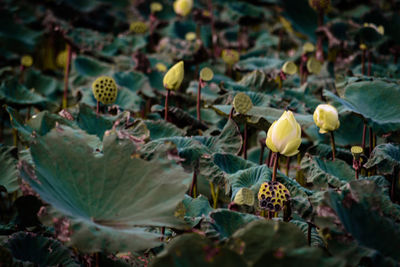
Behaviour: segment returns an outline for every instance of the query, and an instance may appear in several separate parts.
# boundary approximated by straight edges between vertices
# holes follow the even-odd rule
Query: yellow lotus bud
[[[25,67],[29,67],[32,66],[33,62],[33,58],[29,55],[24,55],[21,59],[21,65]]]
[[[103,103],[104,104],[110,104],[116,101],[117,95],[118,89],[117,91],[117,86],[114,79],[110,77],[106,76],[101,76],[94,81],[92,85],[92,91],[96,100]]]
[[[167,66],[166,68],[165,64],[159,62],[159,63],[156,64],[155,67],[159,72],[166,72],[167,70]]]
[[[333,131],[339,128],[340,124],[337,111],[336,108],[328,104],[321,104],[319,105],[318,105],[313,115],[313,118],[315,123],[320,129],[319,133],[326,133],[329,131]]]
[[[247,188],[243,187],[245,188],[242,188],[237,192],[233,201],[235,203],[239,205],[244,205],[253,206],[255,201],[255,199],[253,191],[251,189]]]
[[[316,59],[317,58],[312,57],[307,60],[307,68],[308,72],[315,74],[319,74],[321,70],[322,66],[321,62]]]
[[[194,32],[189,32],[185,35],[185,39],[190,42],[190,41],[194,41],[196,38],[196,33]]]
[[[269,181],[271,182],[266,182],[261,185],[258,195],[259,205],[261,209],[265,209],[274,212],[278,212],[283,209],[283,208],[286,203],[290,198],[290,193],[288,189],[282,184],[276,181]]]
[[[169,90],[178,90],[183,80],[184,76],[184,63],[185,62],[181,61],[177,63],[172,67],[171,67],[165,75],[163,81],[164,87]]]
[[[56,65],[61,68],[65,67],[66,63],[67,63],[68,51],[66,50],[62,51],[57,55],[56,61]]]
[[[135,21],[130,24],[130,31],[132,32],[141,34],[146,32],[148,29],[148,27],[146,23],[139,21]]]
[[[202,69],[201,68],[200,75],[201,80],[205,81],[209,81],[213,79],[214,74],[212,70],[210,68],[206,67]]]
[[[278,152],[286,156],[292,156],[298,153],[298,149],[301,143],[301,128],[294,117],[293,113],[290,111],[285,111],[279,119],[272,124],[268,131],[267,135],[266,144],[270,150],[274,152]]]
[[[173,4],[173,6],[175,13],[181,16],[186,16],[191,12],[193,5],[193,0],[176,0]]]
[[[310,53],[315,51],[315,47],[312,43],[308,42],[306,42],[303,46],[303,53]]]
[[[285,74],[292,75],[296,73],[298,68],[297,69],[297,65],[293,62],[291,61],[288,61],[282,66],[282,70]]]
[[[222,52],[221,56],[224,62],[229,65],[232,65],[239,61],[240,56],[238,51],[231,49],[224,49]]]
[[[384,27],[381,25],[377,27],[378,34],[379,33],[382,35],[384,35]]]
[[[157,2],[152,2],[150,5],[151,14],[152,13],[154,13],[162,11],[163,7],[161,3]]]

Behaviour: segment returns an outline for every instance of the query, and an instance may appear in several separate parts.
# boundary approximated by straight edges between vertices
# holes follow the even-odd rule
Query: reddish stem
[[[362,50],[362,55],[361,60],[362,68],[361,73],[362,71],[362,75],[365,75],[365,64],[366,50],[364,50],[366,49]]]
[[[336,151],[335,144],[334,135],[333,131],[330,132],[331,138],[332,154],[333,161],[335,161],[336,156],[336,152],[335,149]]]
[[[199,79],[197,95],[197,118],[201,123],[201,108],[200,110],[201,104],[201,97],[202,81],[200,77]]]
[[[96,112],[97,118],[99,115],[100,104],[98,100],[97,103]]]
[[[289,176],[290,164],[290,157],[287,157],[286,168],[286,176]]]
[[[275,152],[277,153],[273,153],[275,154],[274,159],[273,171],[272,176],[272,181],[276,181],[276,176],[278,164],[279,156],[279,152]]]
[[[229,119],[232,120],[233,119],[234,107],[232,107],[229,114]]]
[[[248,131],[247,127],[247,123],[244,123],[244,132],[243,136],[244,134],[243,139],[244,139],[243,144],[243,151],[244,159],[247,159],[247,141],[248,137],[247,134],[248,136],[247,129]]]
[[[373,147],[374,149],[373,144],[373,134],[372,127],[369,127],[369,155],[373,154],[372,153]]]
[[[269,168],[271,165],[271,161],[273,153],[272,150],[269,150],[269,153],[265,163]]]
[[[62,106],[64,110],[67,106],[68,87],[68,84],[70,67],[72,52],[71,46],[67,43],[66,48],[67,46],[67,61],[65,66],[64,83],[64,92]]]
[[[165,121],[169,122],[168,121],[168,102],[171,90],[167,89],[167,92],[165,100],[165,104],[164,117]]]
[[[368,74],[367,72],[368,76],[371,76],[371,53],[372,55],[371,51],[368,51]]]
[[[197,183],[197,172],[196,167],[193,172],[192,182],[190,187],[189,194],[191,197],[195,198],[196,196],[194,194],[194,188],[196,187]]]
[[[160,241],[163,242],[165,233],[165,227],[162,227],[161,230],[161,235],[163,236],[160,237]]]
[[[364,122],[363,130],[362,141],[362,147],[363,151],[365,151],[366,137],[367,124]]]

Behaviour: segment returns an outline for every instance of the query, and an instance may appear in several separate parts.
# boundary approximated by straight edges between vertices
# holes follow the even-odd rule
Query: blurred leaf
[[[370,157],[364,166],[367,168],[371,168],[377,166],[380,172],[384,174],[392,174],[396,175],[394,171],[396,167],[400,166],[400,146],[398,145],[387,143],[389,144],[382,144],[375,147]]]
[[[0,186],[4,186],[8,193],[12,193],[15,191],[19,189],[18,177],[17,166],[16,168],[17,161],[12,157],[11,152],[12,148],[10,147],[0,146]]]

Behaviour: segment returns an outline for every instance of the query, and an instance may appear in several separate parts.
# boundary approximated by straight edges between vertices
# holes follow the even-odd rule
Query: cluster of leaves
[[[173,0],[160,0],[162,11],[151,12],[150,1],[106,0],[68,0],[46,1],[4,0],[0,9],[0,121],[0,266],[7,266],[201,266],[276,266],[280,265],[329,266],[397,266],[399,262],[400,230],[400,77],[399,1],[370,1],[366,4],[350,0],[333,0],[323,25],[317,26],[318,16],[306,0],[195,1],[190,14],[184,18],[174,13]],[[292,110],[302,129],[302,141],[298,156],[280,161],[277,178],[291,193],[290,203],[277,217],[267,219],[261,215],[256,196],[261,185],[271,180],[272,170],[266,163],[270,151],[264,146],[267,129],[286,110]],[[289,60],[301,65],[304,42],[314,43],[322,36],[325,59],[320,73],[309,76],[304,83],[296,73],[279,80],[282,65]],[[336,159],[332,160],[328,136],[319,133],[312,116],[317,104],[329,102],[339,110],[340,128],[335,131]],[[170,95],[169,121],[163,121],[165,91],[162,79],[168,67],[181,60],[185,61],[185,77],[180,89]],[[118,95],[113,105],[99,107],[100,114],[96,113],[97,102],[92,93],[91,84],[100,75],[112,76],[118,86]],[[202,87],[201,120],[196,118],[196,97],[199,86],[198,73],[204,67],[212,68],[215,76]],[[245,114],[231,114],[233,97],[242,91],[252,100],[252,108]],[[362,144],[363,134],[366,141],[360,176],[357,180],[349,147]],[[240,60],[232,65],[221,58],[221,49],[231,49],[240,52]],[[240,204],[236,196],[244,190],[255,200]],[[243,126],[246,122],[248,158],[243,157]],[[139,20],[147,24],[140,32],[135,32],[129,25]],[[64,86],[67,86],[68,107],[61,110]],[[21,58],[28,54],[33,60],[33,66],[22,65]],[[66,59],[66,46],[72,50],[71,66]],[[384,35],[365,23],[384,27]],[[368,47],[368,58],[359,47],[362,43]],[[196,33],[196,39],[186,38],[188,33]],[[191,184],[196,177],[195,194]],[[365,71],[368,59],[369,76]]]

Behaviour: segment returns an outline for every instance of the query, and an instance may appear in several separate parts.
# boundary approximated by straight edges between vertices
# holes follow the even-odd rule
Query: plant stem
[[[369,155],[371,155],[374,147],[373,146],[373,134],[372,127],[369,127]]]
[[[287,157],[286,168],[286,176],[289,176],[290,164],[290,157]]]
[[[364,152],[365,150],[366,138],[366,134],[367,126],[366,122],[364,122],[363,130],[362,141],[362,148]]]
[[[320,33],[318,33],[317,40],[317,51],[316,56],[317,60],[321,61],[321,63],[324,59],[323,50],[323,35]],[[318,11],[318,27],[319,27],[323,26],[324,12],[322,9]]]
[[[28,121],[30,119],[31,107],[32,106],[28,106],[27,110],[26,119],[24,120]]]
[[[70,67],[72,52],[70,44],[67,43],[66,48],[67,46],[67,61],[65,66],[64,81],[64,92],[62,104],[62,108],[65,109],[67,106],[68,87],[68,84]]]
[[[368,74],[367,72],[368,76],[371,76],[371,52],[369,49],[368,54]]]
[[[100,104],[98,100],[97,102],[96,113],[97,119],[99,116]]]
[[[274,157],[273,174],[272,172],[272,181],[276,181],[276,176],[278,164],[279,156],[279,152],[274,153],[275,156]]]
[[[196,198],[196,192],[197,176],[197,169],[195,168],[194,172],[193,170],[193,175],[192,182],[190,187],[189,194],[192,198]]]
[[[217,208],[219,193],[220,189],[217,185],[215,193],[215,199],[213,203],[213,208],[215,209]]]
[[[244,123],[244,132],[243,136],[244,134],[243,139],[244,139],[243,144],[243,153],[244,159],[247,159],[247,141],[248,137],[247,134],[248,136],[247,131],[247,123]]]
[[[265,217],[265,210],[261,210],[260,212],[260,216],[263,217]]]
[[[361,72],[362,70],[362,75],[365,75],[365,63],[366,51],[364,48],[362,51],[362,55],[361,60],[362,68]]]
[[[307,235],[307,237],[308,245],[311,246],[311,233],[312,227],[310,223],[306,223],[308,224]]]
[[[197,118],[201,123],[201,109],[200,111],[201,103],[201,93],[202,85],[201,87],[202,81],[200,77],[199,80],[198,84],[197,99]]]
[[[272,150],[269,150],[269,153],[265,163],[269,168],[271,165],[271,159],[273,154]]]
[[[162,227],[161,230],[161,234],[160,241],[162,242],[164,239],[165,231],[165,227]]]
[[[229,114],[229,119],[232,120],[233,119],[234,107],[232,107]]]
[[[167,89],[167,92],[165,100],[165,104],[164,117],[165,121],[169,122],[168,121],[168,102],[171,90]]]
[[[260,144],[261,146],[259,160],[259,165],[262,165],[263,161],[264,152],[266,144],[265,146],[265,141],[264,143],[261,139],[260,141]]]
[[[18,131],[14,128],[12,129],[13,139],[13,145],[16,147],[18,147]]]
[[[336,156],[336,152],[335,149],[336,151],[335,144],[334,135],[333,131],[330,132],[331,138],[332,154],[333,161],[335,161]]]

